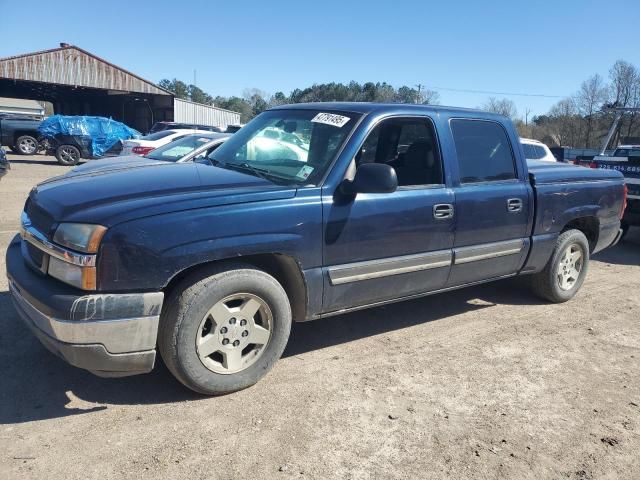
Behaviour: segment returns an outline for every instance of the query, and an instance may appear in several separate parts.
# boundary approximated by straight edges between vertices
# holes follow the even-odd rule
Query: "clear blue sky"
[[[60,41],[75,44],[152,81],[175,77],[191,83],[196,69],[198,86],[213,95],[241,95],[245,88],[257,88],[273,93],[324,82],[385,81],[396,86],[422,84],[433,87],[567,96],[577,90],[582,80],[597,72],[606,77],[611,64],[621,58],[640,66],[640,4],[638,0],[577,1],[457,1],[396,0],[391,2],[331,0],[317,2],[293,1],[248,2],[240,0],[219,2],[187,0],[167,2],[47,0],[27,2],[0,0],[0,57],[56,47]],[[490,95],[440,90],[442,104],[472,107],[480,106]],[[527,107],[535,114],[545,113],[557,99],[551,98],[509,96],[522,114]]]

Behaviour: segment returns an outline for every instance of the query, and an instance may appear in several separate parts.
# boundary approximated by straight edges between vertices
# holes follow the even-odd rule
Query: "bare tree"
[[[609,75],[611,82],[611,89],[612,97],[617,106],[624,107],[628,106],[633,96],[634,87],[638,80],[638,72],[635,66],[623,60],[617,60],[610,70]]]
[[[577,93],[574,98],[578,113],[583,117],[585,125],[584,132],[584,146],[588,148],[591,146],[591,141],[595,120],[595,116],[600,109],[603,103],[607,102],[608,94],[604,81],[600,75],[597,74],[592,76],[583,82],[580,89]]]
[[[480,108],[484,110],[502,115],[507,117],[514,121],[517,119],[517,109],[514,102],[508,99],[498,99],[494,97],[490,97],[487,102],[483,104]]]
[[[574,98],[566,98],[555,104],[550,110],[548,115],[551,120],[551,134],[560,146],[568,145],[569,146],[574,146],[578,145],[580,134],[580,129],[579,124],[580,118]]]
[[[640,106],[640,73],[634,65],[623,60],[619,60],[611,68],[609,74],[611,82],[611,96],[617,106],[622,107]],[[626,126],[627,136],[631,135],[636,116],[633,112],[627,116]],[[614,145],[618,142],[624,127],[621,125],[614,140]]]
[[[437,91],[429,89],[425,89],[420,91],[420,103],[424,104],[435,105],[440,104],[440,95]]]

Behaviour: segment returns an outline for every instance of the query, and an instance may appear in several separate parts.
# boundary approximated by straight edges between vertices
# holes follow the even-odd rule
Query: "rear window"
[[[166,130],[158,132],[149,134],[140,138],[143,140],[148,140],[153,141],[161,139],[171,135],[176,132],[174,132],[170,130]]]
[[[461,183],[471,183],[507,180],[516,178],[516,173],[514,159],[510,143],[504,128],[498,123],[490,121],[455,119],[450,122],[456,150],[459,168],[460,179]]]
[[[522,144],[525,154],[525,158],[535,160],[544,158],[546,156],[546,152],[542,146],[525,143]]]

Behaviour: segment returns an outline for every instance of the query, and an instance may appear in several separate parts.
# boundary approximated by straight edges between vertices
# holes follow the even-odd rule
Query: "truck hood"
[[[202,164],[188,163],[153,162],[124,168],[108,168],[52,178],[40,184],[31,191],[27,208],[27,212],[35,226],[43,232],[50,233],[53,225],[59,222],[79,222],[101,224],[108,227],[132,219],[178,211],[219,205],[289,198],[295,196],[296,188],[280,186],[264,179],[240,172]]]

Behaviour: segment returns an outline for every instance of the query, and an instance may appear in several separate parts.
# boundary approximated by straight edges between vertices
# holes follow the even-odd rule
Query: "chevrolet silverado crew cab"
[[[157,349],[171,372],[187,387],[205,394],[222,394],[252,385],[265,375],[284,351],[293,321],[304,321],[518,275],[528,275],[535,293],[554,303],[572,299],[584,281],[591,255],[617,242],[625,201],[624,180],[619,172],[549,162],[527,163],[513,124],[503,116],[472,110],[400,104],[326,103],[276,107],[261,114],[201,161],[107,169],[47,180],[31,190],[22,215],[22,230],[9,246],[6,260],[10,291],[17,311],[45,346],[74,365],[104,376],[132,375],[153,369]]]

